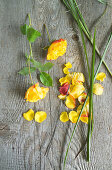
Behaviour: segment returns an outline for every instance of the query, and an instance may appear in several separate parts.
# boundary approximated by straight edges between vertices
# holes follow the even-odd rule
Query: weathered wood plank
[[[76,25],[64,6],[60,0],[47,0],[49,1],[41,0],[9,0],[0,0],[0,48],[1,52],[0,56],[1,61],[0,70],[0,91],[1,95],[0,116],[0,149],[1,153],[0,158],[0,170],[45,170],[60,170],[63,165],[63,160],[68,142],[74,125],[69,123],[63,124],[58,119],[61,112],[67,109],[62,102],[59,101],[57,97],[59,84],[58,79],[63,76],[62,69],[62,65],[69,60],[73,65],[73,71],[78,71],[83,72],[86,76],[86,68],[85,61],[83,58],[83,52],[81,49],[81,39]],[[16,73],[25,65],[24,54],[29,47],[24,36],[21,35],[20,30],[20,25],[24,23],[27,13],[31,13],[32,22],[33,26],[42,32],[42,37],[37,40],[33,46],[34,57],[38,56],[39,61],[45,62],[46,53],[41,50],[43,46],[48,45],[48,38],[42,24],[46,24],[49,30],[52,39],[64,38],[67,39],[68,45],[67,53],[54,62],[55,66],[49,72],[54,80],[54,86],[50,89],[49,93],[44,100],[38,102],[37,104],[25,103],[23,99],[26,90],[30,85],[29,78],[24,78]],[[112,142],[111,107],[112,96],[111,91],[112,82],[105,68],[102,66],[101,70],[107,73],[107,77],[104,83],[104,92],[103,96],[94,97],[95,105],[94,111],[95,115],[95,118],[91,156],[92,158],[91,162],[88,164],[85,159],[86,154],[86,150],[83,151],[76,160],[74,160],[75,156],[86,138],[87,126],[80,123],[73,138],[67,161],[66,169],[70,170],[74,169],[97,170],[102,170],[106,169],[111,170],[112,164],[112,155],[111,151],[112,147],[111,140]],[[87,22],[90,28],[92,24],[101,14],[105,7],[97,2],[97,0],[93,1],[85,0],[80,0],[78,3],[84,17]],[[112,15],[111,11],[109,7],[105,15],[102,19],[97,28],[97,37],[96,42],[99,48],[103,51],[111,26]],[[41,124],[24,121],[21,114],[30,108],[33,108],[35,111],[42,110],[46,111],[48,115],[47,120]],[[110,48],[105,60],[111,69],[112,61],[111,55],[112,49]],[[56,130],[52,141],[51,146],[46,155],[44,155],[51,139],[54,129]],[[91,58],[90,46],[88,45],[89,58]],[[33,79],[37,82],[36,74],[33,74]],[[96,67],[99,61],[97,57]],[[73,38],[77,36],[80,38]]]

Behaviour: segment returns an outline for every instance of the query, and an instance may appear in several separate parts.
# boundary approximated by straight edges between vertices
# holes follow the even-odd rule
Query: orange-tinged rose
[[[32,102],[36,102],[41,99],[45,98],[46,95],[49,90],[49,88],[39,87],[39,83],[36,83],[36,84],[30,87],[27,91],[25,95],[26,102],[27,101]]]
[[[66,51],[67,45],[67,41],[63,39],[59,39],[59,40],[54,41],[50,46],[48,49],[47,58],[47,60],[55,60],[60,56],[64,55]]]

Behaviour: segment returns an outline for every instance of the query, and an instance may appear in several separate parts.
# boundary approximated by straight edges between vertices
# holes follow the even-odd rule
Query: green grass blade
[[[80,11],[76,2],[76,0],[74,0],[75,6],[75,8],[72,2],[72,6],[69,5],[71,1],[72,0],[63,0],[63,1],[66,6],[70,11],[73,16],[73,17],[76,21],[77,23],[78,21],[78,20],[76,16],[74,15],[77,13],[76,8],[78,10],[78,14],[80,17],[79,21],[82,29],[85,34],[92,45],[93,45],[93,39],[87,26],[82,16]],[[112,74],[105,61],[103,61],[103,63],[105,66],[110,75],[112,76]],[[96,45],[95,48],[95,49],[99,57],[102,58],[102,57]],[[73,3],[73,0],[72,1]]]
[[[83,33],[81,28],[80,25],[81,24],[79,24],[81,35],[82,40],[85,54],[86,58],[87,65],[89,77],[89,81],[90,79],[90,71],[88,58],[87,53],[86,46]]]
[[[90,145],[91,137],[91,130],[92,132],[91,125],[91,113],[94,114],[92,113],[93,109],[93,91],[94,77],[94,71],[95,57],[95,40],[96,30],[94,33],[93,49],[92,61],[91,68],[91,72],[90,87],[90,92],[89,107],[89,111],[88,126],[88,130],[87,145],[87,161],[91,160],[90,159],[90,149],[91,143]]]
[[[72,10],[73,7],[74,11],[73,9],[73,14],[74,18],[76,18],[78,26],[80,30],[82,40],[85,54],[86,58],[87,65],[89,77],[90,80],[90,71],[88,58],[87,53],[86,46],[83,33],[81,28],[82,26],[82,25],[79,18],[77,14],[76,8],[74,8],[73,3],[73,1],[71,0],[69,2],[69,6]]]
[[[99,64],[96,71],[94,79],[95,80],[100,68],[103,61],[108,48],[111,40],[112,38],[112,31],[107,42],[106,47],[104,51],[103,55]]]
[[[87,33],[88,33],[89,36],[91,36],[90,32],[83,17],[78,7],[76,0],[72,0],[74,1],[74,4],[78,12],[78,14],[80,17],[80,19],[82,23],[85,28]]]
[[[97,0],[101,3],[104,4],[108,3],[104,0]]]
[[[91,131],[91,135],[92,137],[93,129],[94,120],[93,111],[93,102],[92,105],[92,120]]]

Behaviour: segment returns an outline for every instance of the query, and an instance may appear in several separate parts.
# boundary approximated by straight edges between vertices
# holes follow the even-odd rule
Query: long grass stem
[[[94,71],[95,57],[95,41],[96,29],[94,33],[93,49],[92,62],[91,67],[91,71],[90,86],[90,91],[89,106],[89,111],[88,126],[88,130],[87,145],[87,161],[91,160],[90,159],[90,152],[91,142],[90,144],[91,138],[91,134],[92,128],[91,124],[92,118],[91,120],[92,116],[93,112],[92,113],[93,109],[93,91],[94,77]]]

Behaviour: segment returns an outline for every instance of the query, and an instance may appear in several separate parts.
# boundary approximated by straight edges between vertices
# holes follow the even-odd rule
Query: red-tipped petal
[[[59,89],[59,91],[62,95],[66,95],[68,92],[69,87],[69,83],[64,83]]]

